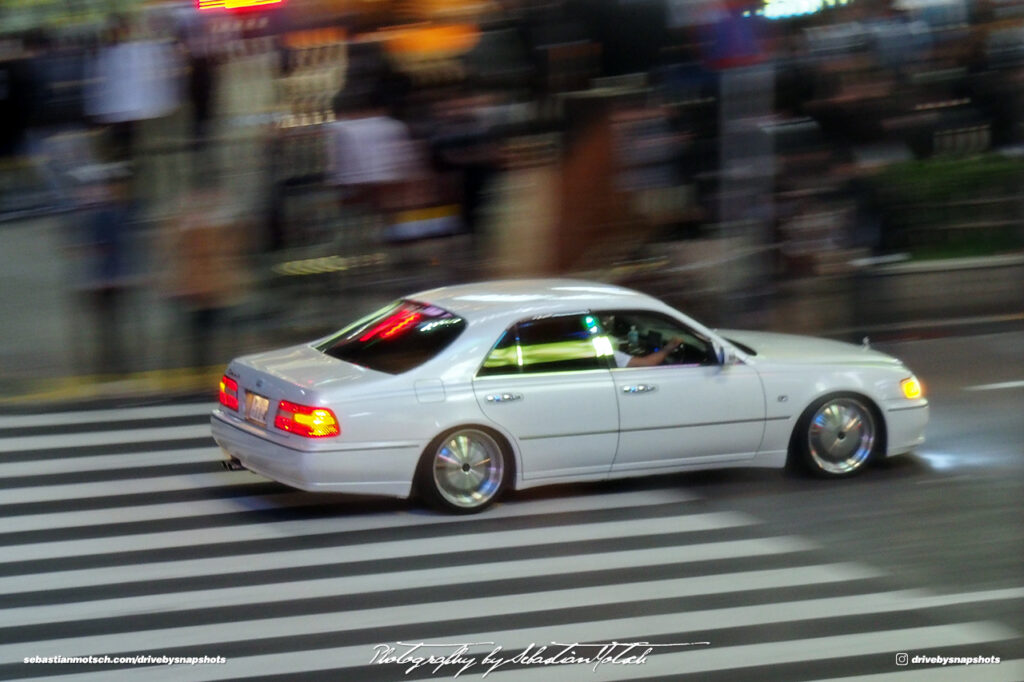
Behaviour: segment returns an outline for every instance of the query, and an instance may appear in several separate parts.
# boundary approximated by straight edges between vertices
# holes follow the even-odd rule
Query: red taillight
[[[238,385],[236,381],[225,375],[222,378],[219,385],[219,402],[227,408],[237,411],[239,407],[238,394]]]
[[[340,427],[333,411],[327,408],[305,406],[283,400],[279,402],[274,424],[279,429],[305,437],[315,438],[336,436],[340,434]]]

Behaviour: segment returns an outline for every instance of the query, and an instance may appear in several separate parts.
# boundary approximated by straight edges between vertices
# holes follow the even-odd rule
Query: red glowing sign
[[[285,0],[196,0],[196,8],[201,11],[225,9],[230,10],[235,10],[257,8],[265,6],[279,5],[283,4]]]

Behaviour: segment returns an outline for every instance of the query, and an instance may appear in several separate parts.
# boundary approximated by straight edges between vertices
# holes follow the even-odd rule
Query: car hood
[[[746,346],[754,350],[758,359],[804,364],[860,364],[900,366],[901,362],[896,358],[872,349],[848,343],[825,339],[797,335],[737,330],[717,330],[722,337]]]

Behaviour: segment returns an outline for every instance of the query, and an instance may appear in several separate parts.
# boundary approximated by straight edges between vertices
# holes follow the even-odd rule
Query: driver
[[[627,367],[646,367],[655,366],[663,364],[670,354],[683,344],[683,339],[676,337],[671,337],[660,349],[642,356],[633,356],[621,350],[615,350],[614,355],[616,366],[620,368]]]

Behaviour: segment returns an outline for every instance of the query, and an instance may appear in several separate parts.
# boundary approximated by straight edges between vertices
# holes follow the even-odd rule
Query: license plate
[[[269,403],[269,398],[253,393],[247,392],[246,397],[246,419],[261,426],[265,426]]]

